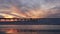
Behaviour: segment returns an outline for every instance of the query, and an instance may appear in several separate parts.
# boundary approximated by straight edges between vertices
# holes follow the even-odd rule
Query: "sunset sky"
[[[0,0],[0,18],[4,18],[2,17],[9,18],[22,18],[20,17],[27,18],[60,18],[60,0]],[[4,15],[8,15],[9,16],[4,16]],[[7,12],[9,13],[6,13]]]
[[[28,19],[25,21],[21,19],[22,21],[20,22],[19,19],[17,19],[18,21],[17,22],[12,22],[10,23],[10,22],[8,22],[11,19],[7,20],[7,19],[5,21],[7,20],[7,22],[2,22],[0,23],[0,28],[3,28],[3,27],[5,28],[6,27],[6,28],[10,28],[13,27],[13,28],[19,28],[19,29],[33,29],[33,30],[38,30],[41,29],[41,30],[48,30],[49,29],[53,30],[53,29],[59,29],[60,32],[60,19],[59,18],[60,18],[60,0],[0,0],[0,18],[38,18],[38,20],[35,20],[35,19],[31,19],[31,21]],[[10,31],[6,31],[7,33],[10,33],[12,31],[13,32],[13,29],[11,29]],[[2,25],[2,24],[6,24],[6,25]],[[55,18],[58,18],[58,19],[55,19]],[[56,24],[59,24],[56,26]],[[44,18],[46,18],[45,20]],[[3,19],[2,21],[4,21]],[[13,21],[12,19],[11,21]],[[10,26],[9,24],[11,24]],[[14,23],[15,25],[13,25]],[[18,26],[17,24],[19,24]],[[24,24],[23,26],[22,24]],[[44,24],[46,24],[45,26]],[[15,26],[16,24],[17,26]],[[31,25],[31,24],[33,24]],[[38,25],[38,24],[40,24]],[[53,24],[55,24],[53,25]],[[40,18],[40,19],[39,18]],[[42,18],[42,19],[41,18]],[[53,18],[54,18],[54,19]],[[1,20],[0,20],[1,21]],[[8,25],[7,24],[8,24]],[[21,25],[20,24],[21,24]],[[30,25],[29,24],[30,24]],[[40,25],[41,24],[41,25]],[[8,26],[9,25],[9,26]],[[1,30],[1,29],[0,29]],[[3,29],[4,30],[4,29]],[[14,34],[15,34],[15,33]],[[54,33],[55,34],[55,33]]]

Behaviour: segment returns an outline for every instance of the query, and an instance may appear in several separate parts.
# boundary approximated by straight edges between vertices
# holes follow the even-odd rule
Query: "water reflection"
[[[60,34],[60,32],[40,32],[42,31],[38,32],[13,32],[7,33],[3,31],[0,31],[0,34]]]
[[[59,34],[60,33],[60,27],[57,27],[57,26],[60,26],[60,25],[0,25],[0,34]],[[17,26],[19,26],[17,27]],[[53,29],[55,29],[53,30]],[[38,26],[38,27],[37,26]],[[42,27],[41,26],[42,26]],[[44,26],[44,27],[43,27]],[[48,26],[48,27],[47,26]],[[47,28],[46,27],[47,27]],[[52,29],[52,30],[51,30]]]

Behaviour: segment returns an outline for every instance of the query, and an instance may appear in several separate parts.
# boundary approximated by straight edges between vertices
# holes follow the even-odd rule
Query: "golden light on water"
[[[10,34],[18,34],[18,33],[16,29],[10,29],[5,31],[7,32],[5,33]]]

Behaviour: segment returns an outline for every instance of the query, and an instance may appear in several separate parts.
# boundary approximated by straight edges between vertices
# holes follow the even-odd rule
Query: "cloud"
[[[48,11],[53,12],[46,17],[48,18],[60,18],[60,5],[59,7],[55,7],[50,9],[50,10]]]
[[[60,6],[60,0],[0,0],[0,5],[4,4],[2,5],[7,6],[8,6],[11,5],[17,7],[17,9],[20,11],[16,11],[17,13],[20,12],[23,14],[24,12],[25,16],[30,17],[45,17],[43,16],[47,17],[47,16],[50,17],[52,15],[57,15],[55,14],[59,15],[55,12],[59,12],[58,10],[54,9],[52,9],[52,8]],[[11,7],[12,6],[10,6],[10,7]],[[58,7],[58,9],[59,9],[59,8]],[[55,10],[56,10],[57,11],[55,11]],[[48,15],[49,15],[50,16],[48,16]],[[59,17],[59,16],[58,15],[58,17]]]

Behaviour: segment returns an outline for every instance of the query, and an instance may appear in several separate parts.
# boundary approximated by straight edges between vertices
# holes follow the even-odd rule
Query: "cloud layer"
[[[59,5],[60,1],[60,0],[0,0],[0,7],[1,5],[8,6],[12,7],[10,6],[12,5],[13,6],[14,4],[15,8],[16,6],[19,11],[16,12],[19,13],[19,12],[23,14],[24,14],[24,16],[31,18],[57,18],[55,17],[59,18],[60,16],[60,3]],[[9,7],[5,7],[7,8]],[[19,16],[20,16],[20,15],[19,14]],[[21,15],[21,17],[22,17],[22,16]]]

